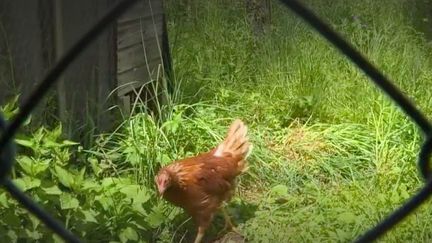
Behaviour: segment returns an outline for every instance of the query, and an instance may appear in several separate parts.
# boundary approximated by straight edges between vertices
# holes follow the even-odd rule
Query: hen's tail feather
[[[246,159],[249,155],[252,147],[248,140],[247,133],[247,127],[240,119],[236,119],[231,125],[228,131],[225,139],[217,148],[214,154],[216,156],[221,157],[225,155],[230,155],[234,157],[238,157],[239,156],[242,160]]]

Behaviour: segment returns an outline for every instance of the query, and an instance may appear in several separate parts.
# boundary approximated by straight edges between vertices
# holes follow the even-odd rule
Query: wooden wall
[[[150,87],[157,83],[160,88],[166,86],[159,77],[164,73],[164,63],[169,63],[161,57],[169,57],[164,22],[163,4],[161,0],[141,0],[135,7],[131,9],[115,22],[87,49],[74,61],[61,78],[56,87],[45,100],[45,104],[39,107],[38,117],[45,122],[48,115],[63,121],[66,134],[71,138],[83,141],[86,136],[96,132],[111,130],[119,120],[120,107],[127,111],[134,94],[144,86],[142,98],[155,100],[154,91]],[[24,100],[37,83],[61,55],[101,17],[109,9],[119,0],[74,0],[38,1],[16,0],[12,1],[0,0],[0,102],[4,102],[19,92]],[[163,101],[164,96],[155,96]],[[108,109],[118,105],[118,109]]]
[[[109,97],[110,92],[115,89],[116,85],[115,62],[115,51],[116,47],[114,34],[115,32],[115,22],[109,28],[100,35],[96,41],[89,46],[71,65],[64,74],[57,87],[57,91],[59,102],[59,114],[62,120],[67,124],[66,128],[67,133],[71,136],[83,136],[82,132],[87,132],[93,128],[97,128],[95,132],[109,130],[113,124],[113,112],[107,112],[108,108],[116,104],[114,96]],[[56,1],[56,12],[55,31],[57,51],[57,57],[61,56],[68,49],[113,5],[113,0],[107,0],[90,1],[82,0],[75,0],[73,1]]]
[[[2,0],[0,3],[0,101],[2,104],[8,100],[14,95],[21,93],[21,100],[25,99],[53,62],[52,56],[53,50],[49,48],[52,44],[52,40],[50,34],[49,22],[51,21],[51,10],[49,5],[45,2],[20,0],[8,1]],[[38,109],[37,115],[41,115],[41,109]]]
[[[164,73],[163,67],[164,39],[164,17],[163,4],[161,0],[148,0],[146,1],[141,1],[128,12],[119,18],[117,25],[117,45],[118,49],[117,54],[118,95],[123,102],[126,112],[130,111],[132,102],[138,97],[150,108],[156,110],[157,103],[151,101],[158,101],[164,104],[165,98],[166,85],[161,77]],[[155,94],[157,94],[158,99],[155,99]]]

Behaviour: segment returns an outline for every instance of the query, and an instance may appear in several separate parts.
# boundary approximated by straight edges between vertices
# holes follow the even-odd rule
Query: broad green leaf
[[[16,242],[18,238],[16,233],[14,232],[16,231],[10,230],[9,230],[7,234],[7,235],[11,241],[12,242]]]
[[[174,119],[170,121],[166,121],[162,126],[162,129],[164,129],[168,131],[168,132],[175,133],[179,127],[181,120],[181,114],[177,114],[174,118]]]
[[[62,192],[55,184],[54,186],[47,188],[43,188],[43,190],[44,190],[46,194],[51,195],[61,195],[62,193]]]
[[[31,214],[30,213],[29,218],[32,223],[33,229],[36,230],[36,229],[40,224],[40,220]]]
[[[64,240],[57,235],[55,234],[52,235],[53,242],[58,243],[64,243]]]
[[[158,157],[158,161],[163,165],[165,165],[171,162],[172,160],[168,155],[164,154],[159,154]]]
[[[141,163],[142,161],[142,156],[140,154],[136,153],[130,153],[132,154],[128,154],[127,159],[127,161],[133,165],[137,165]]]
[[[59,125],[49,133],[49,137],[53,140],[55,141],[56,140],[61,136],[62,132],[62,128],[61,124]]]
[[[49,166],[50,160],[46,160],[36,161],[33,159],[27,156],[20,156],[17,161],[20,166],[24,171],[27,174],[31,176],[36,176],[40,173],[46,171],[46,170]]]
[[[61,184],[62,184],[66,187],[71,188],[72,185],[74,181],[74,176],[69,172],[57,165],[55,167],[55,172]]]
[[[34,142],[30,140],[20,139],[15,139],[15,142],[19,145],[23,146],[24,147],[33,148],[34,144]]]
[[[86,168],[87,167],[83,167],[80,171],[78,175],[79,179],[79,184],[81,184],[81,183],[84,179]]]
[[[46,171],[49,167],[50,163],[50,159],[44,159],[46,160],[36,161],[36,162],[33,166],[33,175],[35,176],[40,174],[41,173]]]
[[[35,188],[39,187],[41,185],[41,181],[39,179],[28,177],[22,177],[24,178],[19,178],[12,181],[22,190],[25,191]]]
[[[142,214],[146,214],[146,211],[143,206],[143,203],[147,202],[151,197],[150,196],[144,188],[140,188],[135,195],[133,199],[133,201],[132,208],[138,212]]]
[[[117,160],[121,158],[123,158],[123,153],[113,152],[111,152],[107,154],[104,154],[104,156],[107,156],[107,159],[113,161]]]
[[[0,194],[0,205],[4,208],[9,208],[9,203],[5,192],[4,192]]]
[[[42,234],[39,232],[35,230],[33,231],[28,230],[30,229],[25,229],[25,230],[27,237],[33,240],[37,240],[42,238]]]
[[[60,199],[61,209],[75,209],[79,207],[79,201],[70,194],[66,193],[64,193],[60,195]]]
[[[126,185],[120,189],[120,192],[124,194],[128,198],[136,198],[139,191],[140,191],[140,187],[137,185]]]
[[[89,180],[85,180],[83,183],[82,188],[82,190],[91,192],[92,191],[98,192],[102,190],[104,188],[101,185],[93,181]]]
[[[107,177],[109,178],[104,178],[102,181],[102,185],[100,185],[104,188],[106,188],[110,186],[116,182],[118,182],[118,179],[111,177]]]
[[[98,203],[99,202],[104,210],[109,210],[114,204],[113,199],[110,197],[103,195],[98,195],[100,196],[96,196],[95,199]]]
[[[47,141],[44,141],[44,146],[53,149],[51,148],[61,147],[61,144],[58,143],[54,141],[49,140],[45,140]]]
[[[182,210],[178,207],[174,207],[176,208],[172,208],[172,211],[171,209],[167,216],[168,219],[172,221],[172,219],[173,221],[175,217],[182,213]]]
[[[102,170],[102,169],[99,165],[98,160],[94,158],[89,158],[88,161],[89,161],[94,174],[99,175],[99,174]]]
[[[152,210],[150,214],[147,217],[147,221],[152,228],[156,228],[160,226],[165,220],[166,217],[162,214],[161,210],[157,210],[159,209],[157,207],[156,210]]]
[[[30,114],[25,121],[24,120],[23,126],[26,126],[31,123],[32,119],[32,117]]]
[[[145,189],[146,188],[141,188],[135,196],[134,201],[134,202],[139,203],[144,203],[146,202],[151,198],[149,194]]]
[[[17,162],[27,175],[32,175],[32,168],[31,168],[33,163],[34,163],[32,159],[30,157],[26,156],[19,156],[17,160]]]
[[[142,203],[139,202],[135,202],[135,200],[132,204],[132,209],[141,214],[144,215],[146,214],[146,212],[145,208],[144,208]]]
[[[8,226],[12,229],[18,227],[22,227],[22,223],[20,217],[21,215],[16,212],[18,211],[8,210],[7,210],[2,214],[2,218],[1,218],[3,222],[7,222]]]
[[[135,230],[130,227],[128,227],[122,231],[119,236],[121,242],[128,242],[128,240],[130,240],[136,242],[138,239],[138,234]]]
[[[98,223],[96,218],[94,217],[97,215],[96,212],[91,209],[87,210],[83,210],[81,211],[84,215],[86,223],[87,222],[91,222]]]
[[[79,145],[79,143],[68,140],[66,140],[62,141],[63,146],[64,145],[71,146],[75,145]]]

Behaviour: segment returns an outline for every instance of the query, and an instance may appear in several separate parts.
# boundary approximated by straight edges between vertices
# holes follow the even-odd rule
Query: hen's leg
[[[225,208],[226,207],[222,207],[221,210],[224,216],[225,221],[225,225],[223,231],[229,230],[234,232],[240,235],[242,234],[236,229],[236,228],[232,222],[230,217],[228,213]]]
[[[211,214],[204,214],[196,215],[195,218],[195,222],[196,222],[198,226],[198,230],[197,235],[195,239],[194,243],[200,243],[204,235],[206,230],[209,226],[213,218],[213,213],[209,213]]]
[[[200,243],[205,233],[205,228],[201,226],[199,226],[198,229],[197,235],[195,239],[194,243]]]
[[[225,207],[222,207],[221,210],[223,214],[225,222],[224,230],[230,230],[234,228],[235,228],[231,220],[231,219],[226,210]]]

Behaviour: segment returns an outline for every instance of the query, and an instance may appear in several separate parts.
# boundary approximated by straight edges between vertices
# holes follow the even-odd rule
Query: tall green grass
[[[182,103],[196,104],[203,103],[226,108],[208,112],[208,116],[225,117],[241,117],[250,125],[251,137],[256,146],[250,162],[252,170],[242,178],[240,198],[244,201],[256,203],[259,207],[252,217],[240,227],[253,242],[267,242],[271,239],[314,242],[320,240],[332,242],[350,240],[377,222],[407,199],[422,185],[415,165],[421,138],[417,128],[360,71],[309,27],[279,4],[274,3],[272,32],[257,40],[252,34],[241,5],[217,1],[193,1],[194,15],[186,15],[174,1],[168,1],[168,12],[176,78],[182,81]],[[410,3],[406,1],[310,1],[305,3],[326,20],[341,34],[351,42],[388,76],[427,114],[431,111],[430,89],[431,79],[431,48],[424,36],[413,25]],[[383,240],[391,242],[406,241],[428,241],[431,235],[427,230],[430,220],[430,215],[425,206],[388,234]],[[217,122],[211,122],[208,127],[219,126]],[[272,189],[281,194],[275,196]]]
[[[121,130],[109,140],[121,155],[121,173],[134,173],[138,182],[150,186],[156,169],[170,161],[211,149],[221,140],[230,121],[237,116],[249,123],[251,136],[255,149],[250,160],[250,171],[241,179],[239,194],[231,209],[241,229],[252,242],[285,241],[348,241],[372,226],[407,199],[422,185],[415,165],[421,137],[416,127],[355,67],[306,25],[279,4],[274,4],[272,32],[258,40],[252,35],[242,6],[237,3],[228,5],[223,1],[192,1],[192,15],[181,10],[182,5],[174,1],[168,1],[169,30],[174,59],[175,75],[179,96],[164,123],[160,124],[146,114],[137,115],[127,121]],[[430,112],[429,86],[431,79],[430,45],[411,25],[406,1],[363,2],[311,1],[306,3],[357,47],[426,112]],[[428,241],[431,236],[427,230],[431,217],[426,205],[382,239],[389,242],[408,241]],[[161,227],[161,236],[167,241],[185,241],[192,239],[194,232],[192,225],[174,221]]]

